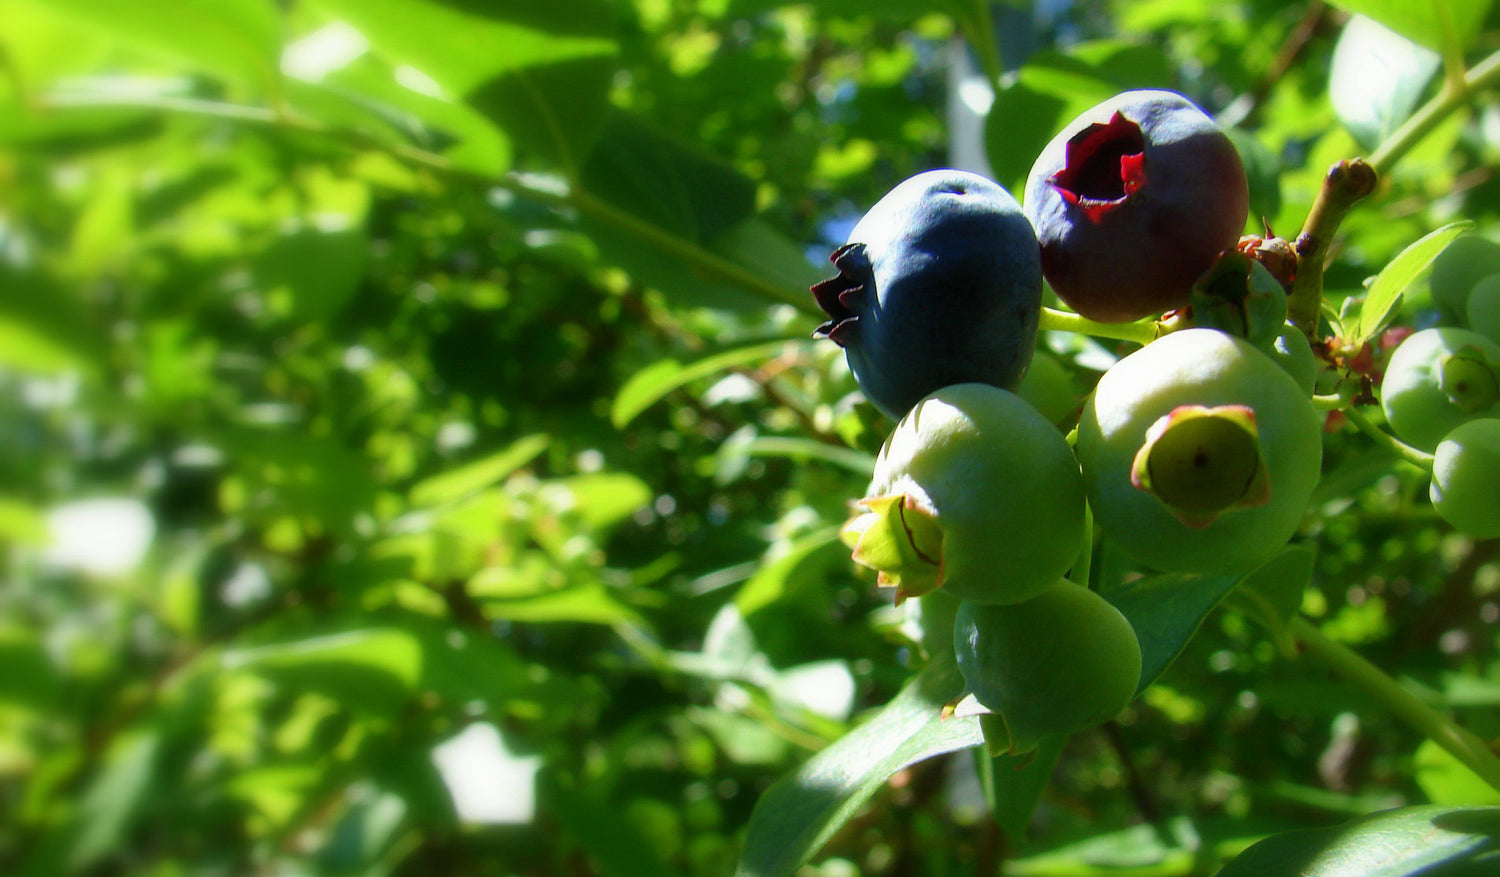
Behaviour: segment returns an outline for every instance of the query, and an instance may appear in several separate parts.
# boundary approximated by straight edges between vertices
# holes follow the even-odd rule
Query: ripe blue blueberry
[[[1248,184],[1242,162],[1230,139],[1205,113],[1178,93],[1147,90],[1122,93],[1081,114],[1052,140],[1035,162],[1025,188],[1025,210],[1041,243],[1043,272],[1057,295],[1080,315],[1103,322],[1125,322],[1186,306],[1193,282],[1210,267],[1218,253],[1236,246],[1248,216]]]
[[[1001,186],[981,176],[957,170],[937,170],[916,175],[895,187],[868,211],[831,259],[840,274],[811,287],[817,302],[831,317],[815,331],[841,345],[864,394],[880,411],[897,420],[924,397],[945,386],[973,381],[1012,390],[1024,374],[1034,349],[1041,299],[1041,268],[1036,238],[1017,201]]]

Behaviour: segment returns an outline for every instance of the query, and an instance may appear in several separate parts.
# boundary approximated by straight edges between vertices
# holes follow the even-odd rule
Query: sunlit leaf
[[[414,485],[410,494],[412,505],[419,507],[430,507],[459,500],[492,486],[528,463],[547,448],[551,440],[546,434],[533,434],[517,440],[503,450],[482,459],[430,477]]]
[[[1400,126],[1416,107],[1425,85],[1441,64],[1441,58],[1434,50],[1421,46],[1367,17],[1355,16],[1346,24],[1334,51],[1330,74],[1329,97],[1340,119],[1365,149],[1373,149]]]
[[[1381,270],[1370,287],[1359,313],[1354,341],[1356,346],[1376,337],[1400,308],[1402,294],[1458,236],[1474,227],[1471,220],[1459,220],[1445,225],[1429,233],[1408,246]]]
[[[1446,749],[1430,739],[1422,741],[1413,757],[1414,779],[1431,803],[1443,805],[1478,804],[1500,804],[1500,791],[1492,787]]]
[[[716,353],[686,364],[671,360],[660,360],[634,375],[617,394],[611,409],[611,420],[617,428],[622,428],[647,409],[673,391],[695,380],[733,368],[751,366],[786,352],[790,343],[784,339],[771,342],[761,342]]]
[[[793,595],[799,587],[822,580],[824,572],[835,562],[848,563],[848,551],[838,539],[838,528],[828,528],[805,536],[795,542],[785,553],[765,564],[742,586],[734,601],[742,614],[747,616],[777,601]]]
[[[1270,837],[1250,847],[1221,871],[1217,877],[1262,877],[1266,875],[1301,875],[1307,877],[1480,877],[1500,870],[1500,808],[1424,806],[1385,811],[1333,827],[1291,832]]]
[[[301,639],[227,652],[222,660],[229,669],[253,671],[293,690],[317,691],[353,708],[382,712],[394,709],[413,694],[422,676],[423,653],[421,644],[413,634],[396,628],[372,628]]]
[[[1350,12],[1370,17],[1395,32],[1423,46],[1441,52],[1449,50],[1459,54],[1471,47],[1482,26],[1492,0],[1436,0],[1424,3],[1414,3],[1407,0],[1334,0],[1334,4]]]
[[[257,86],[270,93],[276,85],[283,22],[278,7],[272,0],[218,0],[211,4],[184,4],[159,0],[119,3],[104,0],[45,0],[50,9],[68,15],[76,24],[154,56]]]
[[[575,586],[524,597],[498,599],[490,598],[480,600],[481,609],[486,618],[539,623],[555,623],[570,622],[600,624],[624,624],[639,627],[645,624],[639,615],[600,584]]]

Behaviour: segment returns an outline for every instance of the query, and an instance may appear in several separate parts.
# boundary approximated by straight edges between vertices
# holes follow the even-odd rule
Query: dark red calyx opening
[[[1050,182],[1067,203],[1079,206],[1090,219],[1096,221],[1145,185],[1146,176],[1143,133],[1138,125],[1117,112],[1107,124],[1090,124],[1066,143],[1064,167],[1052,177]]]
[[[829,259],[839,271],[838,275],[816,283],[810,289],[817,303],[830,318],[814,330],[814,336],[827,337],[841,346],[848,346],[856,329],[860,317],[855,309],[866,288],[866,279],[870,276],[871,268],[864,243],[852,243],[839,247]]]

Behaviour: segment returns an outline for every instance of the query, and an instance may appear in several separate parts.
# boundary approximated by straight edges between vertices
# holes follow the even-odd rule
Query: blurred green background
[[[1324,3],[1087,0],[1013,5],[869,0],[784,5],[766,0],[219,0],[208,3],[0,0],[0,872],[19,875],[715,875],[733,872],[751,810],[762,790],[888,700],[920,663],[907,623],[834,538],[888,425],[862,401],[836,347],[808,337],[819,320],[806,289],[862,211],[904,176],[938,166],[971,166],[1017,191],[1037,151],[1075,112],[1124,87],[1181,89],[1231,126],[1253,175],[1253,215],[1293,237],[1330,161],[1367,151],[1438,87],[1440,55]],[[1466,772],[1339,686],[1285,658],[1240,615],[1225,610],[1119,721],[1069,740],[1027,831],[1003,830],[986,812],[973,757],[966,751],[900,772],[816,858],[806,875],[1027,874],[1205,874],[1257,836],[1404,803],[1485,801]],[[1300,539],[1320,551],[1303,610],[1488,737],[1500,733],[1500,570],[1495,545],[1456,537],[1425,508],[1426,484],[1353,435],[1328,436],[1328,473]],[[1425,137],[1378,196],[1351,216],[1327,278],[1336,304],[1410,241],[1457,217],[1491,234],[1500,208],[1500,104],[1488,94]],[[1080,397],[1120,348],[1060,334],[1041,345]],[[1500,46],[1500,20],[1485,3],[1451,3],[1477,51]],[[1418,290],[1402,319],[1434,320]]]

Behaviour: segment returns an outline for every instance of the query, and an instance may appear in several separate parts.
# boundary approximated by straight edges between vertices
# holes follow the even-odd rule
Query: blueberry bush
[[[0,870],[13,875],[794,875],[1480,875],[1500,871],[1500,15],[1488,0],[1074,0],[1070,2],[678,0],[218,0],[6,0],[0,11]]]

